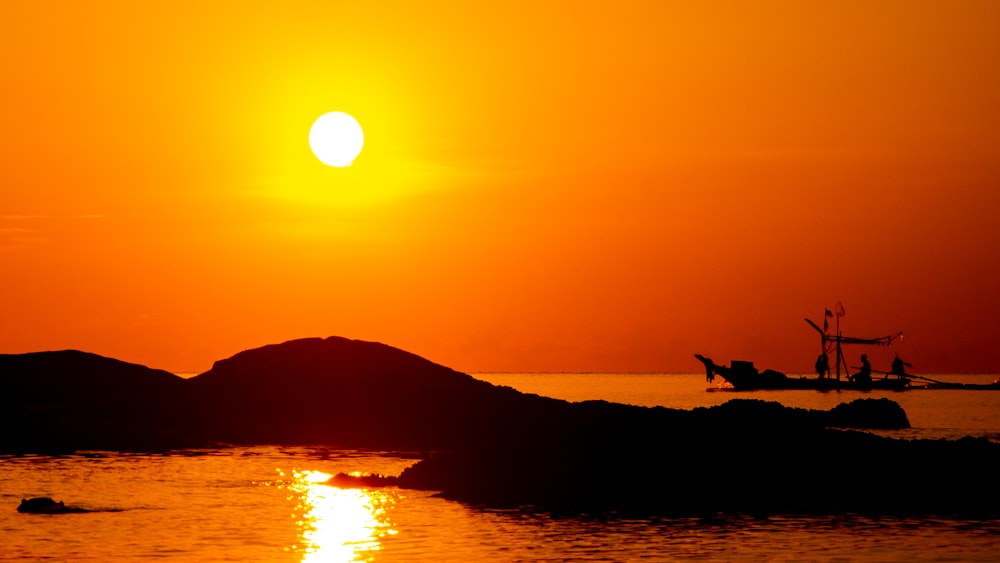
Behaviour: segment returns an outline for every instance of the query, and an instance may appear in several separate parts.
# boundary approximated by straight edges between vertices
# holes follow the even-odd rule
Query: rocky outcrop
[[[199,417],[214,430],[216,440],[233,443],[323,444],[340,447],[411,450],[432,450],[463,447],[497,440],[518,428],[546,424],[558,418],[568,403],[496,386],[398,349],[383,344],[334,337],[297,340],[246,351],[216,363],[211,370],[191,380]]]
[[[825,428],[829,413],[791,409],[760,401],[733,401],[721,406],[689,413],[670,413],[659,424],[643,426],[645,432],[615,422],[606,433],[587,426],[565,431],[557,440],[528,438],[516,445],[441,452],[406,469],[397,479],[398,486],[439,492],[444,498],[491,507],[531,507],[568,514],[617,512],[622,514],[711,515],[720,512],[761,514],[780,513],[853,512],[991,517],[1000,516],[1000,489],[991,486],[988,476],[1000,469],[1000,446],[983,439],[967,438],[959,441],[895,440],[861,432]],[[858,404],[850,410],[869,411],[860,419],[868,424],[884,404],[876,401]]]
[[[163,371],[77,351],[44,352],[0,357],[0,452],[61,452],[80,450],[121,450],[144,451],[198,447],[214,444],[322,444],[334,447],[428,451],[510,439],[522,428],[557,426],[568,403],[492,385],[384,344],[333,337],[301,339],[241,352],[214,365],[212,369],[188,381]]]
[[[910,424],[907,415],[900,405],[886,398],[876,399],[869,399],[865,398],[837,405],[826,414],[824,426],[844,428],[857,428],[886,429],[909,428]]]
[[[578,443],[526,444],[522,447],[442,452],[405,470],[398,479],[398,486],[436,491],[445,498],[488,507],[533,507],[550,512],[696,516],[722,512],[760,514],[785,513],[843,513],[950,515],[993,517],[1000,515],[1000,494],[987,477],[1000,466],[1000,447],[984,440],[909,442],[850,432],[823,430],[808,435],[808,442],[790,441],[787,436],[702,436],[705,442],[662,440],[641,444],[631,441],[582,445]]]
[[[0,356],[0,451],[11,452],[58,453],[79,450],[155,450],[204,443],[197,435],[197,424],[186,420],[187,388],[183,379],[167,372],[75,350]]]

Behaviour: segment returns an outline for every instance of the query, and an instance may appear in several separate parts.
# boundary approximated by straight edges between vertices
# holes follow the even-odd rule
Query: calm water
[[[339,489],[324,484],[336,472],[364,471],[397,474],[415,460],[384,454],[301,448],[262,447],[140,456],[99,453],[60,457],[32,456],[0,459],[0,560],[119,561],[166,559],[173,561],[686,561],[1000,561],[1000,521],[873,518],[859,516],[755,518],[728,516],[711,519],[614,519],[551,518],[544,515],[479,510],[416,491]],[[792,392],[740,394],[706,391],[703,375],[602,375],[596,374],[514,375],[478,375],[493,383],[570,400],[603,399],[635,404],[688,408],[715,405],[736,397],[761,398],[807,408],[826,408],[862,396],[879,397],[883,394]],[[976,436],[1000,437],[1000,392],[914,391],[886,395],[904,405],[915,428],[898,434],[905,437]],[[16,513],[16,505],[25,496],[50,496],[97,512],[49,516]],[[996,475],[979,474],[971,467],[969,477],[993,487]],[[723,483],[677,483],[681,486],[727,486]]]

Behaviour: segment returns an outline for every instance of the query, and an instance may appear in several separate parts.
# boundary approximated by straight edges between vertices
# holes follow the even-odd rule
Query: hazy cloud
[[[102,214],[83,214],[60,216],[33,214],[9,214],[0,216],[0,253],[10,253],[22,251],[37,247],[49,243],[49,238],[44,233],[44,227],[28,227],[22,225],[37,225],[36,221],[62,221],[102,219],[107,217]]]

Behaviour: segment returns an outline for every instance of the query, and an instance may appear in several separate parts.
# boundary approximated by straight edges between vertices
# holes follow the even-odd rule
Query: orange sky
[[[463,371],[699,371],[695,351],[721,362],[742,358],[789,372],[811,370],[819,340],[803,320],[843,301],[845,334],[867,336],[906,331],[900,351],[918,373],[1000,371],[1000,260],[1000,2],[920,1],[743,2],[677,1],[574,3],[572,10],[537,1],[476,8],[471,3],[22,2],[4,2],[0,33],[0,353],[77,348],[177,372],[197,372],[242,349],[305,336],[337,335],[385,342]],[[308,128],[319,114],[336,110],[352,113],[366,130],[366,148],[349,169],[326,168],[308,152]],[[872,351],[876,369],[886,369],[892,352]]]

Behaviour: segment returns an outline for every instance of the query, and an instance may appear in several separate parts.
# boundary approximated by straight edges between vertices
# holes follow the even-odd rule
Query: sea
[[[0,457],[0,561],[139,561],[386,562],[639,561],[963,561],[1000,561],[1000,520],[974,520],[950,517],[876,517],[859,514],[767,515],[720,514],[695,518],[631,518],[614,514],[554,515],[534,510],[492,510],[442,499],[429,492],[390,488],[337,488],[327,481],[339,471],[396,475],[417,461],[412,454],[305,447],[260,446],[139,454],[93,451],[57,456],[29,455]],[[855,392],[790,391],[735,393],[707,384],[704,374],[545,374],[478,374],[474,377],[527,392],[573,401],[596,400],[684,409],[713,406],[736,398],[775,401],[787,406],[824,410],[858,398],[891,398],[906,410],[912,429],[878,432],[901,439],[953,439],[971,435],[1000,443],[1000,391],[926,390]],[[21,514],[16,511],[21,498],[47,496],[91,512],[56,515]],[[995,488],[998,476],[985,468],[968,467],[967,478]],[[737,482],[676,482],[677,488],[735,488],[749,485]],[[989,383],[996,375],[941,375],[934,378],[953,382]],[[912,469],[925,475],[927,488],[935,487],[934,465]],[[892,476],[872,475],[892,487]]]

